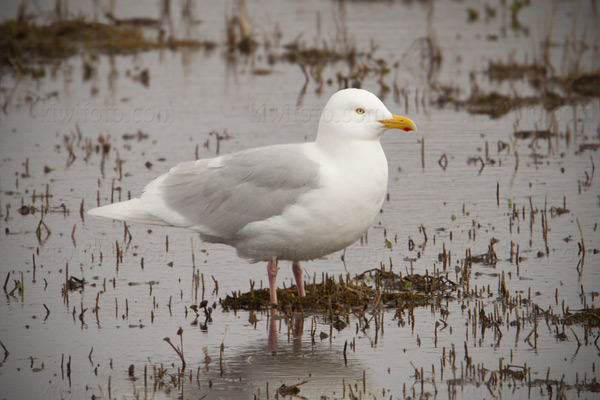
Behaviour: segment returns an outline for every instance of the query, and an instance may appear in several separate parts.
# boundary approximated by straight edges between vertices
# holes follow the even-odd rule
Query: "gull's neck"
[[[316,147],[325,153],[334,156],[349,157],[362,153],[366,153],[374,151],[378,153],[382,151],[381,145],[378,138],[366,138],[354,137],[344,132],[339,132],[334,130],[324,133],[325,129],[331,128],[327,126],[320,126],[315,142]]]
[[[385,163],[385,155],[378,139],[370,140],[364,140],[352,138],[318,137],[314,144],[321,154],[327,158],[336,162],[346,164],[356,164],[369,163],[373,160],[382,159]]]

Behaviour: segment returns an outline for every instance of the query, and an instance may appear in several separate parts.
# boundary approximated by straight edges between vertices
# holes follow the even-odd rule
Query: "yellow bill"
[[[377,121],[381,123],[387,128],[394,129],[400,129],[406,131],[416,131],[417,129],[416,125],[411,119],[401,116],[393,115],[393,119],[382,120]]]

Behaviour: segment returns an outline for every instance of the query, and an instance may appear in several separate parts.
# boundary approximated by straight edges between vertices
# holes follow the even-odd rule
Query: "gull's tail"
[[[98,217],[109,218],[119,220],[149,224],[160,225],[170,225],[158,217],[157,217],[147,212],[140,199],[136,198],[130,200],[116,203],[91,209],[87,213],[92,216]]]

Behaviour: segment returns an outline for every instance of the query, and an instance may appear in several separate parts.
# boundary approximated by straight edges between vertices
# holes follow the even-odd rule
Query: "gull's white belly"
[[[380,210],[387,187],[387,161],[379,145],[370,157],[362,156],[362,162],[355,161],[351,154],[343,160],[335,160],[331,163],[321,160],[324,165],[322,169],[321,187],[302,196],[296,204],[290,206],[280,215],[250,224],[241,231],[241,239],[235,246],[241,256],[257,260],[265,260],[271,257],[289,260],[305,260],[318,258],[344,248],[358,240],[370,227]]]

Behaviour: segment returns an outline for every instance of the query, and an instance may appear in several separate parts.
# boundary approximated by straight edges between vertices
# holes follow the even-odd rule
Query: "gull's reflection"
[[[277,392],[283,385],[290,386],[296,385],[299,390],[292,398],[300,399],[339,398],[364,395],[365,386],[368,394],[370,388],[369,379],[360,363],[350,358],[345,366],[343,353],[344,343],[343,339],[326,340],[314,339],[316,317],[312,321],[299,314],[292,317],[279,315],[272,309],[263,320],[267,325],[267,338],[258,341],[232,355],[229,347],[225,356],[226,366],[221,374],[218,368],[211,368],[201,372],[199,381],[193,380],[184,384],[182,393],[178,393],[184,398],[228,399],[275,398]],[[278,398],[285,398],[280,391]]]
[[[269,319],[268,342],[268,350],[273,354],[271,355],[276,356],[278,340],[278,327],[285,318],[279,314],[275,308],[271,308],[269,311]],[[302,335],[304,327],[304,318],[298,315],[291,318],[292,330],[291,328],[292,342],[292,347],[295,352],[301,352],[302,340]]]

